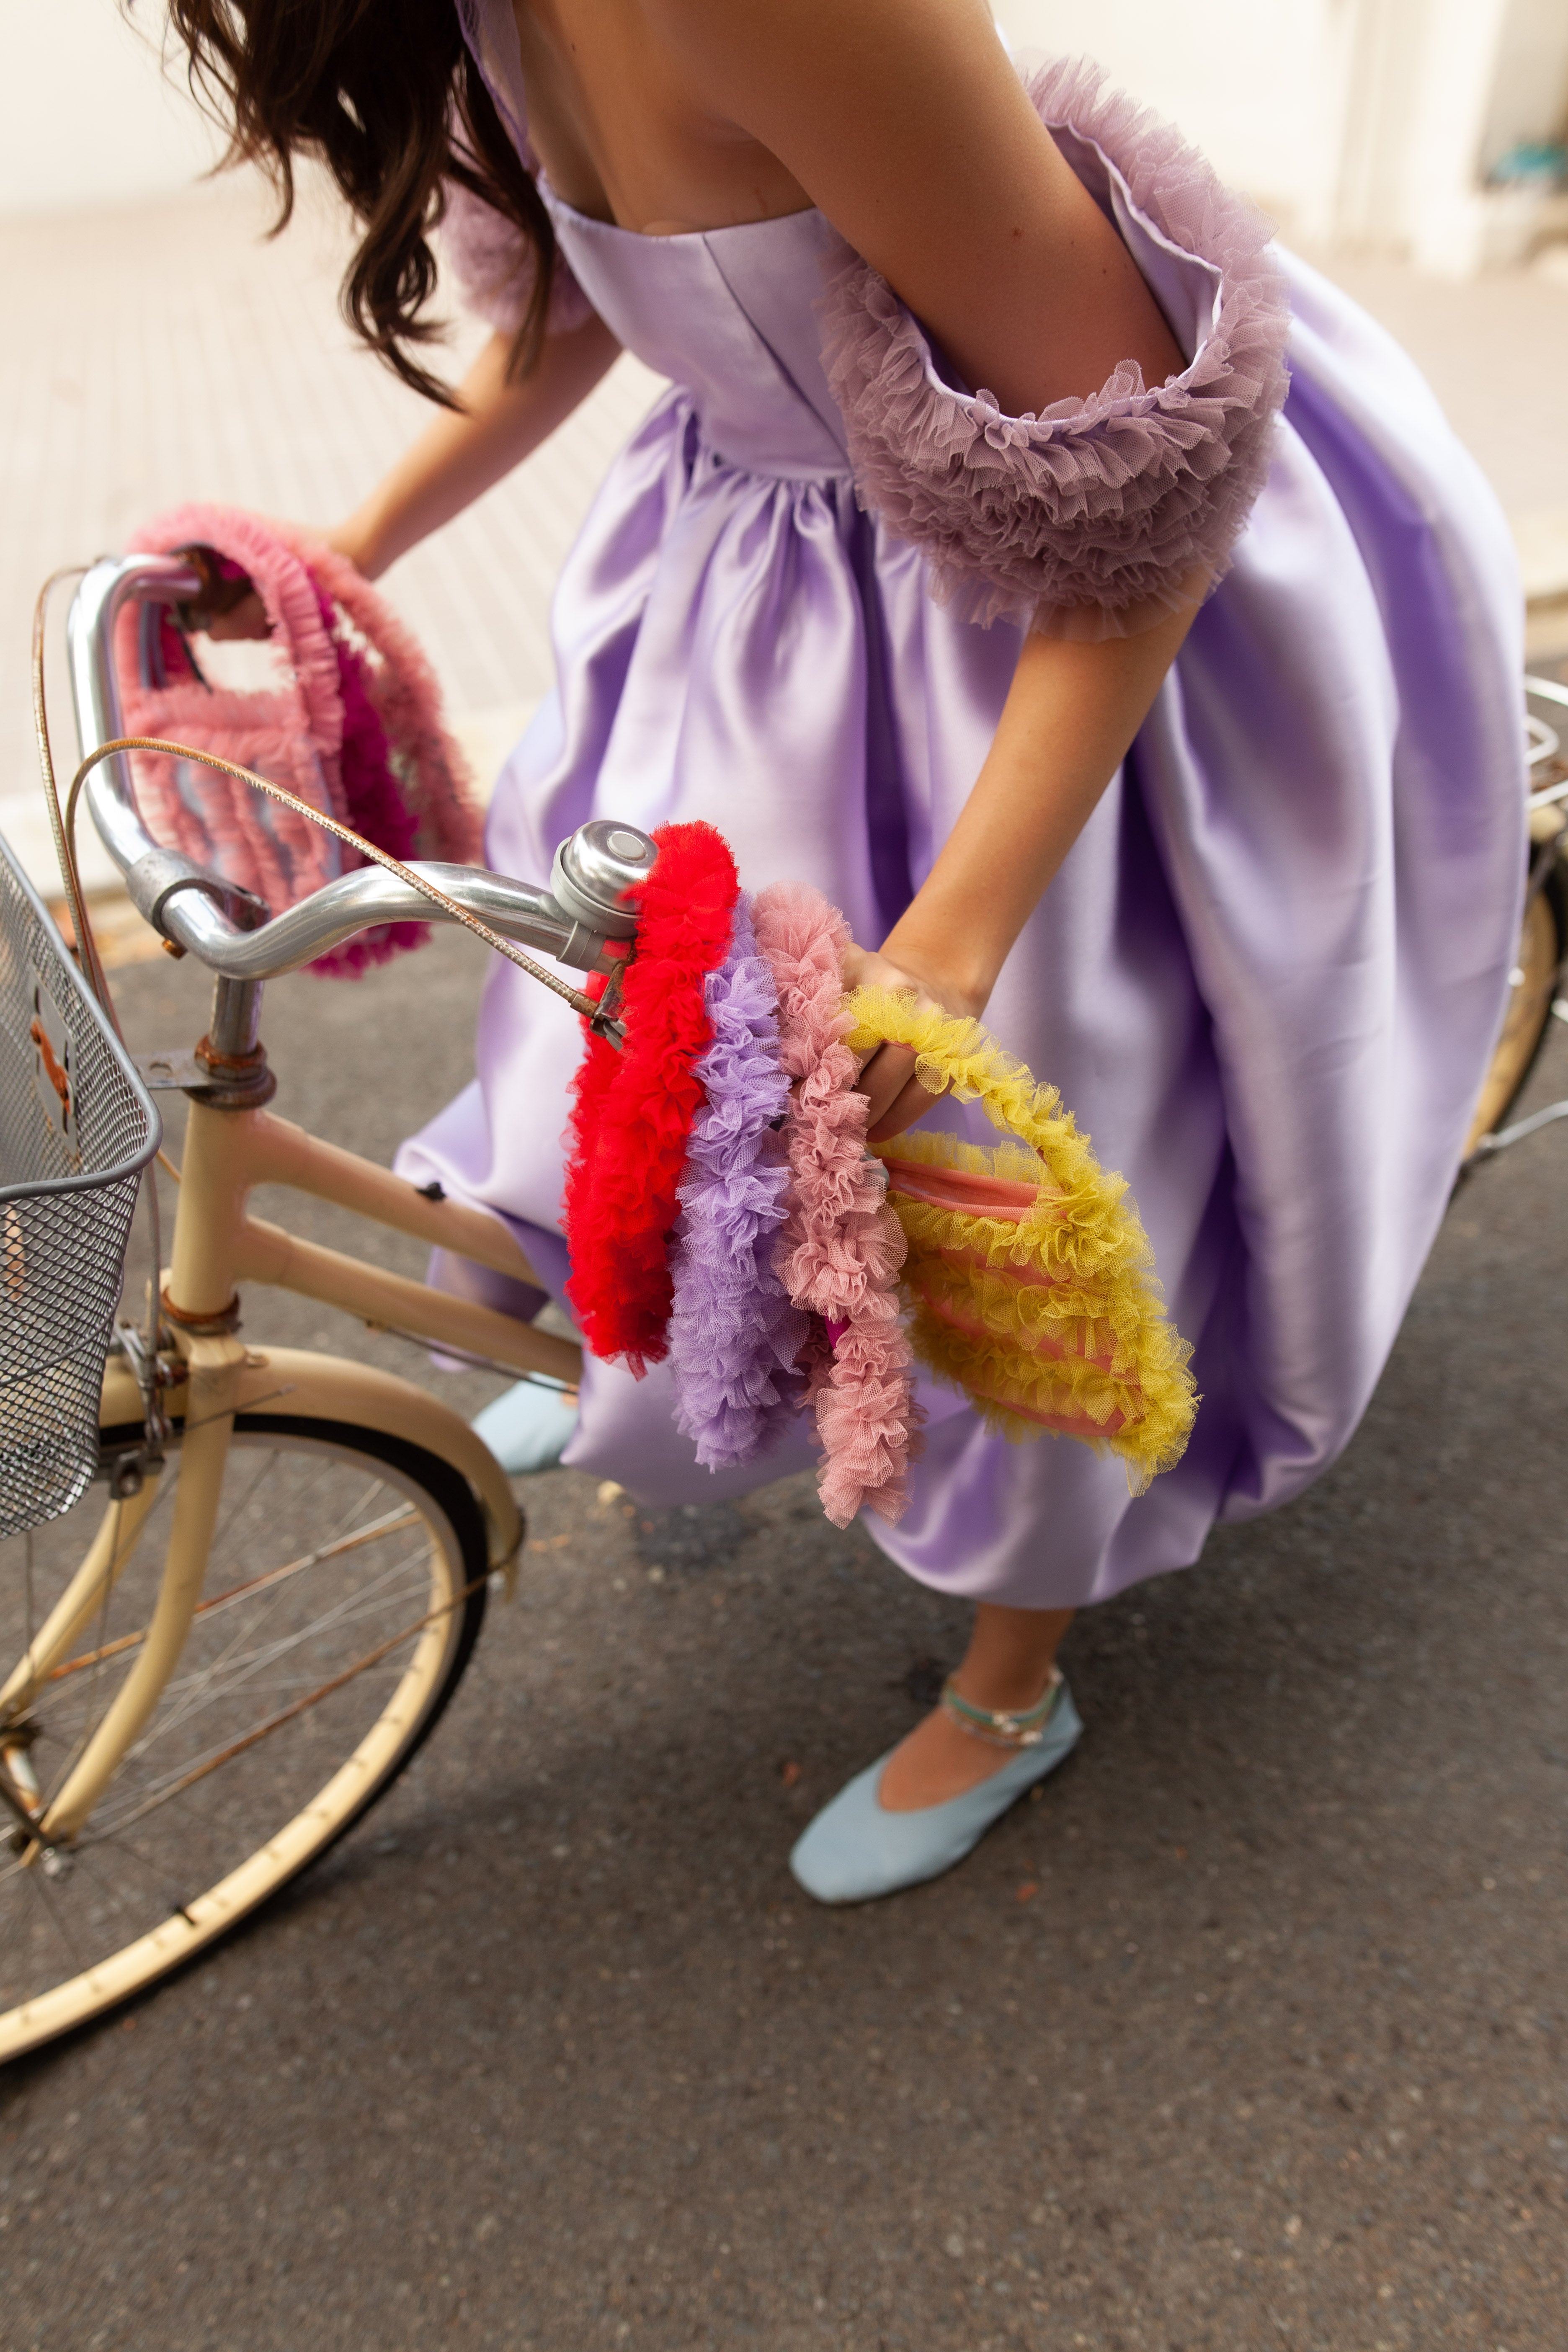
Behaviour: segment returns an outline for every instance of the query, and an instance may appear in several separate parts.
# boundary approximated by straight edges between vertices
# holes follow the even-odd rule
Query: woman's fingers
[[[921,1118],[942,1097],[932,1093],[911,1076],[902,1087],[887,1110],[879,1117],[874,1116],[868,1127],[868,1141],[878,1142],[890,1139]]]
[[[196,593],[180,607],[182,625],[192,634],[203,633],[214,640],[266,638],[271,631],[261,599],[250,577],[238,563],[206,543],[195,542],[176,551],[195,574],[199,584]]]
[[[858,1060],[857,1088],[868,1098],[868,1138],[879,1140],[896,1134],[923,1116],[941,1097],[915,1081],[916,1055],[910,1047],[886,1043],[875,1045]],[[899,995],[908,995],[919,1009],[941,1009],[941,1000],[918,978],[875,951],[866,950],[851,942],[844,954],[843,975],[846,987],[881,986]]]
[[[193,617],[206,635],[216,642],[266,639],[272,633],[259,593],[251,588],[227,610]]]
[[[914,1074],[915,1056],[908,1048],[886,1044],[875,1048],[858,1075],[857,1088],[868,1098],[868,1125],[873,1128],[889,1112]]]
[[[910,1048],[885,1044],[876,1049],[859,1076],[857,1088],[867,1096],[868,1103],[868,1136],[869,1140],[881,1140],[898,1133],[925,1115],[941,1096],[920,1084],[915,1076],[916,1056]]]

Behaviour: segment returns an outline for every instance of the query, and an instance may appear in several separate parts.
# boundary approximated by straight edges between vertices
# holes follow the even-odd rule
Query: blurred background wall
[[[174,75],[164,76],[159,58],[164,23],[162,0],[139,0],[125,16],[113,0],[0,0],[5,72],[0,79],[0,215],[70,211],[171,193],[187,184],[215,159],[219,142]]]
[[[1252,191],[1290,236],[1318,247],[1407,257],[1428,271],[1458,278],[1519,260],[1554,238],[1568,239],[1563,142],[1568,124],[1568,0],[994,0],[1001,24],[1024,56],[1087,52],[1190,133],[1227,179]],[[68,210],[170,192],[192,180],[213,158],[214,138],[180,87],[160,71],[161,0],[136,0],[127,21],[113,0],[0,0],[7,72],[0,92],[0,215]]]
[[[1455,278],[1524,259],[1539,246],[1568,235],[1563,138],[1568,121],[1568,4],[1563,0],[1188,0],[1179,8],[1157,0],[997,0],[997,17],[1025,56],[1084,52],[1097,57],[1115,79],[1181,124],[1226,177],[1257,195],[1289,236],[1315,246],[1408,257],[1423,268]]]

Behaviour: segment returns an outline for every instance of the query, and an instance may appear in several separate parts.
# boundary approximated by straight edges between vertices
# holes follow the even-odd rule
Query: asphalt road
[[[1568,1545],[1560,1467],[1567,1413],[1568,1129],[1490,1166],[1457,1200],[1372,1412],[1344,1461],[1293,1509],[1215,1538],[1202,1564],[1079,1620],[1065,1658],[1089,1732],[1074,1760],[948,1881],[862,1912],[816,1910],[786,1875],[787,1845],[817,1803],[908,1724],[963,1636],[962,1614],[821,1521],[807,1481],[701,1514],[644,1518],[563,1471],[530,1482],[531,1543],[515,1606],[495,1609],[474,1669],[423,1760],[337,1853],[214,1956],[124,2014],[10,2071],[0,2086],[0,2345],[5,2352],[410,2352],[449,2342],[521,2352],[702,2347],[855,2352],[1260,2352],[1260,2347],[1555,2352],[1568,2332],[1568,2102],[1563,2061]],[[268,1008],[283,1111],[382,1155],[465,1074],[479,952],[449,937],[363,984],[281,983]],[[201,1026],[197,974],[160,962],[121,974],[121,995],[137,1043],[190,1043]],[[302,1306],[257,1299],[256,1336],[386,1349]],[[1554,1026],[1531,1099],[1568,1094],[1568,1034]],[[469,1377],[447,1391],[477,1404],[493,1384]]]

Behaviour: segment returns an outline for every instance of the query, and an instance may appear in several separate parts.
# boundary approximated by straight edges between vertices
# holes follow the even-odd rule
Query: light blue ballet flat
[[[578,1423],[576,1400],[569,1391],[525,1379],[492,1401],[473,1421],[472,1427],[509,1475],[521,1475],[555,1466]]]
[[[910,1811],[889,1811],[878,1801],[881,1776],[892,1750],[852,1780],[810,1824],[793,1849],[789,1864],[797,1882],[818,1901],[835,1906],[868,1901],[936,1877],[963,1860],[996,1820],[1025,1792],[1063,1761],[1081,1735],[1082,1726],[1064,1681],[1058,1675],[1038,1707],[1015,1717],[970,1707],[947,1686],[942,1704],[978,1736],[1017,1750],[997,1772],[956,1798],[933,1807]]]

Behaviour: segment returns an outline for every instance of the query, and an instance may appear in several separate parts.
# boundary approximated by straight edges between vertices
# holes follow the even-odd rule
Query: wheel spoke
[[[161,1793],[151,1795],[121,1820],[120,1826],[130,1826],[216,1769],[252,1748],[310,1708],[348,1685],[441,1616],[452,1613],[473,1585],[394,1634],[355,1664],[256,1727],[225,1748],[213,1753],[192,1767]]]
[[[0,1842],[0,2058],[152,1979],[194,1947],[160,1931],[173,1916],[205,1940],[303,1865],[385,1785],[423,1736],[467,1656],[483,1602],[487,1543],[477,1503],[439,1468],[416,1445],[368,1433],[362,1445],[280,1415],[264,1431],[235,1426],[205,1582],[181,1657],[82,1831],[49,1864],[35,1843],[20,1853]],[[179,1475],[179,1429],[132,1545],[117,1519],[104,1536],[117,1549],[76,1647],[50,1671],[10,1726],[52,1802],[146,1648],[166,1563],[168,1515]],[[24,1655],[66,1590],[104,1504],[99,1496],[0,1559],[0,1649]],[[229,1891],[216,1907],[203,1898],[220,1885]]]
[[[388,1513],[383,1519],[336,1542],[323,1544],[292,1560],[258,1575],[198,1605],[195,1613],[197,1621],[222,1612],[247,1596],[400,1528],[413,1524],[416,1515],[406,1508]],[[125,1653],[144,1641],[149,1628],[143,1626],[106,1644],[100,1649],[78,1655],[51,1670],[48,1680],[56,1683],[105,1658]]]
[[[79,1969],[83,1962],[56,1896],[56,1891],[48,1883],[40,1861],[34,1864],[28,1875],[36,1881],[34,1892],[41,1904],[49,1924],[64,1947],[73,1969]]]
[[[303,1643],[378,1611],[384,1591],[411,1562],[395,1562],[371,1587],[317,1617],[311,1623],[249,1654],[237,1651],[237,1644],[256,1632],[278,1606],[274,1600],[249,1626],[240,1629],[219,1656],[194,1675],[171,1682],[164,1699],[175,1703],[156,1717],[146,1733],[127,1752],[127,1763],[137,1761],[156,1741],[163,1739],[210,1706],[228,1697],[248,1683],[250,1675]]]

